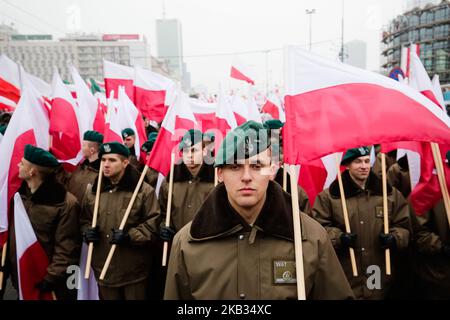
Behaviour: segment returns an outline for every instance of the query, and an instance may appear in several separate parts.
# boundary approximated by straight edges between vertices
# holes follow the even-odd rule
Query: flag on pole
[[[134,68],[118,64],[105,60],[103,59],[105,88],[107,97],[110,97],[112,91],[116,92],[114,98],[118,98],[118,86],[124,86],[127,94],[132,101],[134,101],[134,83],[135,73]]]
[[[334,152],[340,152],[352,147],[397,141],[432,141],[442,143],[450,143],[450,119],[438,106],[416,91],[390,78],[340,63],[326,60],[311,54],[297,47],[286,48],[286,79],[287,93],[285,99],[286,123],[283,129],[284,133],[290,139],[284,139],[285,161],[290,164],[305,163]]]
[[[239,58],[235,57],[233,61],[231,66],[230,77],[239,80],[245,81],[253,85],[255,84],[253,73],[251,69],[246,64],[242,62]]]
[[[10,111],[14,110],[20,98],[20,89],[21,87],[19,71],[19,66],[13,61],[6,56],[3,53],[0,57],[0,110]]]

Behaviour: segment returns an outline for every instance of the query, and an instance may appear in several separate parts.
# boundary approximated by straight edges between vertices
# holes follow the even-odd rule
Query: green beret
[[[122,133],[122,138],[124,138],[124,139],[130,136],[134,136],[135,134],[134,130],[130,128],[125,128],[127,129],[122,130],[121,135]]]
[[[158,134],[157,132],[150,132],[148,135],[148,141],[152,141],[155,142]]]
[[[215,140],[215,133],[211,131],[210,131],[208,132],[207,132],[203,135],[204,141],[209,142],[214,142]]]
[[[104,154],[117,154],[122,155],[128,158],[130,154],[129,149],[124,145],[120,143],[116,142],[112,142],[108,143],[105,143],[100,146],[99,155],[100,159]]]
[[[264,127],[269,130],[274,130],[281,129],[284,125],[284,123],[279,120],[275,119],[273,120],[268,120],[264,122]]]
[[[4,125],[0,125],[0,134],[4,135],[8,125],[6,124],[2,124]]]
[[[247,159],[262,152],[270,147],[270,141],[267,130],[263,125],[254,121],[247,121],[227,134],[219,149],[215,159],[215,168],[227,164],[232,164],[236,162],[236,160]]]
[[[202,132],[198,130],[194,129],[189,129],[185,134],[181,140],[179,146],[179,150],[181,150],[192,147],[194,145],[200,142],[202,142],[203,136]]]
[[[25,147],[24,154],[24,158],[28,161],[38,166],[54,168],[58,167],[60,164],[54,156],[49,152],[40,148],[27,144]]]
[[[146,141],[141,147],[141,150],[145,152],[146,153],[152,152],[150,151],[152,150],[154,143],[154,141],[151,141],[150,140]]]
[[[368,147],[362,146],[364,147],[354,148],[347,150],[341,161],[341,165],[345,165],[360,157],[370,155],[370,152]]]
[[[83,140],[87,141],[96,142],[100,144],[104,143],[103,142],[103,135],[96,131],[87,131],[84,133]]]

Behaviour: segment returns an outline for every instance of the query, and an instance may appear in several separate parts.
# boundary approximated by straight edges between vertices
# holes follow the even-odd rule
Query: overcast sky
[[[219,82],[224,87],[233,86],[228,77],[233,55],[237,55],[244,62],[248,63],[256,72],[257,82],[264,88],[267,77],[271,86],[282,83],[282,59],[281,48],[287,44],[300,44],[308,48],[309,34],[309,18],[304,9],[316,9],[316,13],[312,16],[312,52],[335,59],[340,49],[342,0],[165,0],[166,18],[178,18],[182,24],[185,61],[191,74],[193,85],[205,84],[214,90]],[[156,55],[155,20],[162,17],[163,0],[157,0],[10,0],[0,0],[0,22],[14,22],[21,33],[49,33],[58,37],[68,32],[135,33],[145,34],[151,48],[152,55]],[[405,0],[345,0],[344,42],[359,39],[367,42],[367,69],[372,70],[379,70],[379,47],[381,27],[403,10]],[[268,63],[268,69],[266,74],[266,55]],[[249,51],[259,51],[254,53],[244,53]],[[216,55],[223,53],[229,55]]]

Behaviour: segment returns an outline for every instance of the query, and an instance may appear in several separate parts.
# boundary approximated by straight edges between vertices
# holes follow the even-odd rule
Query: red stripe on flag
[[[118,97],[118,91],[119,86],[123,86],[125,87],[125,91],[128,96],[131,100],[132,101],[134,101],[134,89],[133,80],[121,79],[117,79],[105,78],[106,95],[109,99],[111,91],[114,90],[114,98],[117,99]]]
[[[166,91],[163,90],[159,91],[152,91],[136,87],[135,86],[135,99],[136,105],[144,116],[148,119],[153,120],[159,123],[163,121],[168,109],[165,105],[165,101]]]
[[[16,103],[20,100],[20,90],[13,85],[7,81],[0,77],[0,95]]]
[[[231,77],[236,79],[245,81],[253,85],[255,84],[253,80],[249,78],[242,73],[240,71],[233,67],[231,67],[230,77],[231,75]]]

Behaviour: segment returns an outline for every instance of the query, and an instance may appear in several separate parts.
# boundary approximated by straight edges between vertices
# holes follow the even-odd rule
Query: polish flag
[[[115,94],[114,98],[118,99],[118,86],[124,86],[127,94],[132,101],[134,101],[134,83],[135,73],[134,68],[118,64],[105,60],[103,60],[106,96],[110,97],[111,92],[114,91],[116,95]]]
[[[218,98],[216,116],[216,124],[215,126],[219,132],[215,136],[215,150],[217,150],[228,132],[232,130],[238,126],[234,114],[232,110],[231,101],[230,97],[221,92]]]
[[[104,93],[97,92],[94,96],[96,98],[97,102],[97,110],[95,116],[93,125],[93,129],[98,132],[104,134],[105,130],[106,122],[106,117],[105,119],[108,110],[107,107],[107,101],[106,97]]]
[[[49,122],[48,115],[45,109],[43,99],[27,78],[24,71],[22,79],[24,87],[22,92],[22,96],[14,113],[0,145],[0,152],[2,160],[0,163],[0,245],[3,245],[6,240],[6,232],[8,229],[8,212],[13,196],[19,188],[22,182],[18,176],[18,164],[21,160],[23,156],[26,143],[48,150],[49,146]]]
[[[283,122],[285,122],[285,114],[282,105],[282,101],[278,96],[273,93],[271,93],[267,99],[264,105],[261,110],[261,112],[266,113],[271,115],[273,119],[277,119]]]
[[[440,83],[439,76],[438,74],[435,74],[432,79],[433,92],[435,97],[438,102],[439,105],[444,109],[445,109],[445,102],[441,87]]]
[[[189,99],[191,109],[194,114],[196,121],[198,125],[198,129],[203,132],[210,131],[216,128],[217,122],[216,116],[217,108],[217,103],[210,103],[202,101],[200,99],[190,98]]]
[[[235,57],[231,66],[231,68],[230,77],[239,80],[245,81],[253,85],[255,84],[254,80],[255,78],[251,69],[244,63],[239,59]]]
[[[170,161],[172,151],[176,156],[179,154],[178,149],[179,142],[187,130],[194,128],[196,124],[196,119],[190,107],[189,99],[185,93],[177,93],[174,103],[169,109],[162,123],[160,131],[156,140],[152,151],[150,155],[148,165],[165,176],[167,176],[170,170]]]
[[[250,94],[248,99],[247,102],[247,108],[248,112],[247,121],[252,120],[259,123],[262,123],[262,119],[261,114],[258,108],[255,98],[253,94]]]
[[[118,106],[117,113],[121,129],[121,131],[127,128],[131,128],[135,133],[135,144],[134,146],[136,158],[145,164],[146,154],[145,152],[141,151],[141,147],[144,142],[147,141],[147,137],[145,129],[145,126],[142,115],[127,95],[124,87],[120,86],[119,89],[118,102]]]
[[[89,130],[93,130],[94,126],[94,122],[98,109],[98,100],[94,97],[86,84],[79,74],[77,70],[74,66],[70,66],[70,71],[74,82],[74,86],[76,93],[80,119],[79,123],[80,127],[81,140],[82,140],[85,132]]]
[[[238,127],[239,126],[248,120],[248,113],[249,113],[247,104],[246,103],[242,97],[236,92],[232,98],[231,103],[231,107],[235,116]]]
[[[33,75],[29,74],[27,74],[29,79],[38,92],[40,92],[43,97],[47,97],[47,98],[51,97],[52,93],[52,86],[43,80]]]
[[[71,164],[76,165],[82,160],[81,147],[81,143],[83,136],[80,129],[81,117],[76,103],[71,94],[57,72],[55,71],[52,84],[53,90],[53,97],[51,105],[50,118],[50,126],[49,131],[52,137],[51,151],[57,159]]]
[[[421,93],[426,97],[432,101],[437,105],[442,108],[436,97],[434,93],[434,87],[420,59],[416,53],[412,50],[410,57],[410,62],[409,85]]]
[[[290,139],[284,139],[285,162],[290,164],[305,163],[335,152],[340,152],[352,147],[398,141],[432,141],[440,143],[450,143],[450,120],[442,109],[415,90],[389,78],[344,64],[326,60],[311,54],[297,47],[287,47],[286,52],[286,75],[287,93],[285,99],[286,123],[283,129],[284,133]]]
[[[163,120],[171,101],[170,100],[173,96],[175,88],[175,83],[171,80],[157,73],[139,67],[135,67],[135,80],[134,84],[135,88],[135,99],[136,105],[145,117],[159,123]]]
[[[104,138],[103,143],[111,142],[118,142],[123,144],[123,141],[121,132],[122,130],[118,113],[118,100],[114,99],[114,89],[110,94],[110,96],[107,100],[108,110],[105,121],[105,125]]]
[[[3,53],[0,57],[0,110],[10,111],[14,110],[20,98],[20,85],[19,66],[13,61],[6,56]]]
[[[35,286],[42,281],[47,273],[47,268],[49,263],[48,258],[44,250],[38,241],[19,193],[15,193],[14,198],[14,220],[16,244],[18,281],[19,291],[19,300],[53,300],[51,293],[42,293]]]

